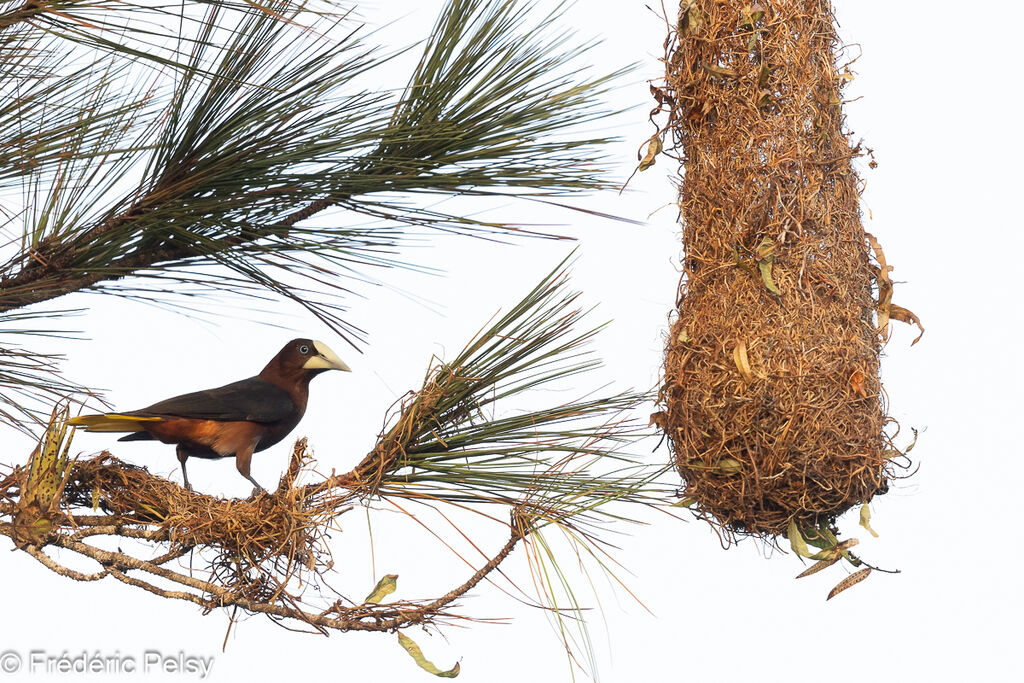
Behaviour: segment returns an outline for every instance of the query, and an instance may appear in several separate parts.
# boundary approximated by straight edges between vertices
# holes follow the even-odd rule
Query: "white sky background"
[[[840,566],[796,582],[803,565],[790,554],[765,557],[752,541],[725,551],[708,525],[648,515],[649,526],[623,526],[616,557],[626,566],[619,575],[653,613],[602,582],[590,621],[602,681],[1009,680],[1021,638],[1017,487],[1024,474],[1016,432],[1022,377],[1019,361],[1021,235],[1018,34],[1024,15],[1018,2],[989,2],[971,11],[961,2],[837,2],[842,37],[863,47],[847,96],[864,98],[847,106],[848,126],[877,152],[878,169],[860,169],[868,185],[863,204],[865,227],[880,239],[897,281],[894,300],[920,315],[928,331],[912,350],[913,329],[898,324],[882,365],[893,417],[922,433],[913,455],[921,471],[872,503],[876,540],[857,526],[854,512],[840,528],[861,540],[860,554],[876,565],[902,569],[900,576],[878,574],[826,604],[824,595],[844,574]],[[411,259],[446,271],[441,278],[394,271],[388,281],[432,303],[428,306],[380,287],[353,304],[351,319],[371,335],[365,354],[354,353],[307,316],[284,318],[285,331],[240,320],[202,322],[111,297],[76,295],[66,303],[93,307],[77,323],[89,340],[63,344],[69,376],[106,389],[118,409],[136,408],[182,392],[214,386],[255,374],[290,337],[309,336],[327,341],[353,369],[353,374],[329,373],[313,382],[309,411],[293,436],[308,435],[322,470],[347,470],[369,449],[390,403],[420,382],[431,354],[452,357],[497,309],[513,304],[573,248],[569,242],[520,241],[509,246],[441,235],[406,253]],[[139,654],[148,649],[216,657],[212,679],[429,681],[389,634],[297,635],[256,616],[236,625],[222,654],[227,617],[139,592],[114,581],[78,585],[47,571],[26,554],[0,553],[6,587],[0,649]],[[579,392],[609,383],[616,389],[652,387],[659,379],[664,331],[676,294],[679,254],[671,161],[663,158],[657,166],[633,179],[630,193],[577,199],[576,204],[650,222],[640,227],[512,203],[494,207],[494,218],[566,223],[581,246],[572,283],[597,310],[591,322],[614,321],[595,344],[606,364]],[[409,630],[429,658],[444,669],[461,660],[461,681],[570,680],[570,666],[543,613],[520,605],[484,583],[461,602],[461,613],[481,618],[512,617],[506,625],[467,624],[432,633]],[[463,581],[470,571],[400,514],[373,513],[375,576],[362,511],[343,517],[344,534],[335,534],[336,588],[352,596],[365,595],[381,574],[400,574],[398,598],[432,597]],[[626,140],[611,150],[624,178],[635,164],[635,149],[650,133],[646,79],[659,77],[664,25],[640,0],[580,1],[563,21],[605,43],[592,54],[599,73],[641,59],[644,68],[610,97],[612,106],[637,108],[609,125]],[[379,36],[397,46],[426,35],[440,1],[361,4],[370,24],[400,17]],[[181,481],[172,446],[117,443],[109,436],[80,434],[74,447],[87,454],[110,446],[117,456]],[[191,460],[190,477],[199,490],[245,496],[250,489],[229,461]],[[276,482],[290,452],[290,438],[253,459],[253,476],[267,487]],[[8,432],[2,437],[7,460],[27,456],[31,443]],[[525,588],[530,582],[520,549],[502,567]],[[652,441],[634,447],[655,461],[670,457]],[[485,550],[497,550],[506,539],[501,531],[484,537]]]

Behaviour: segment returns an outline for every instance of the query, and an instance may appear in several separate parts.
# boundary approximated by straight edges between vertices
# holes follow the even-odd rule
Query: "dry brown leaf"
[[[657,155],[662,151],[663,147],[660,137],[656,135],[649,140],[646,153],[638,166],[638,170],[642,172],[655,165]]]
[[[702,62],[703,69],[712,76],[723,77],[736,77],[740,74],[733,69],[706,62]]]
[[[829,600],[844,591],[866,579],[871,572],[871,568],[863,568],[845,578],[836,585],[829,593],[826,600]]]
[[[828,559],[819,560],[795,577],[797,579],[812,575],[838,562],[842,555],[836,555]]]
[[[918,316],[909,310],[895,304],[890,303],[889,312],[890,318],[898,320],[907,324],[914,324],[919,328],[920,332],[916,338],[912,341],[911,346],[915,345],[919,341],[923,335],[925,330]]]
[[[879,265],[874,273],[879,290],[879,294],[877,306],[878,314],[878,326],[880,335],[884,338],[887,334],[888,320],[893,288],[889,273],[892,267],[887,264],[883,250],[877,239],[871,233],[865,233],[867,239],[875,254],[875,258]]]
[[[682,0],[681,19],[679,29],[681,33],[696,33],[700,28],[702,21],[702,16],[699,11],[694,5],[696,4],[695,0]]]
[[[867,392],[864,373],[858,370],[853,373],[850,378],[850,383],[853,390],[856,394],[863,398],[867,398],[868,394]]]
[[[914,324],[919,328],[920,334],[912,341],[911,346],[915,345],[923,335],[924,328],[919,318],[914,313],[907,309],[892,303],[893,291],[893,285],[889,273],[893,268],[887,264],[881,247],[876,238],[869,233],[865,233],[866,237],[874,252],[879,265],[878,269],[872,269],[879,289],[879,293],[877,305],[878,325],[878,333],[883,340],[887,340],[889,335],[888,325],[891,318],[909,324]]]

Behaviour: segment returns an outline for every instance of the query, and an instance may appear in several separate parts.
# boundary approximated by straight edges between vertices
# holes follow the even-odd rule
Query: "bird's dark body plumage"
[[[238,471],[260,488],[250,475],[251,454],[275,445],[291,432],[301,419],[306,409],[310,379],[329,369],[349,370],[325,344],[306,339],[297,339],[288,343],[257,376],[215,388],[176,396],[135,411],[77,417],[70,422],[91,431],[132,432],[119,440],[155,440],[176,445],[186,486],[188,482],[185,463],[188,457],[211,458],[235,457]]]
[[[216,388],[186,394],[161,401],[132,413],[147,416],[175,416],[202,419],[229,420],[244,420],[261,423],[270,423],[285,419],[298,411],[301,416],[301,409],[287,391],[257,376]]]

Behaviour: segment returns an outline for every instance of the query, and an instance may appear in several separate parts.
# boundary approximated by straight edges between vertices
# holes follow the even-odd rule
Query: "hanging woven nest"
[[[671,442],[688,501],[699,514],[723,529],[728,539],[753,534],[767,539],[786,533],[793,523],[802,531],[830,525],[839,514],[886,492],[900,453],[892,444],[879,372],[879,358],[890,318],[916,321],[911,313],[891,303],[892,287],[880,248],[873,262],[859,212],[859,179],[850,162],[862,153],[844,135],[841,90],[850,75],[836,68],[837,40],[829,1],[799,0],[748,5],[707,0],[684,0],[668,52],[666,89],[655,89],[660,104],[672,110],[669,127],[684,167],[679,200],[685,258],[675,320],[668,339],[661,411],[654,418]]]

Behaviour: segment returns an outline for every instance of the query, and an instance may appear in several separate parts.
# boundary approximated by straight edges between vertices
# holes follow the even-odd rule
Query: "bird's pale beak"
[[[302,367],[305,369],[312,369],[339,370],[347,372],[351,371],[349,367],[324,343],[315,340],[313,344],[318,355],[310,357]]]

